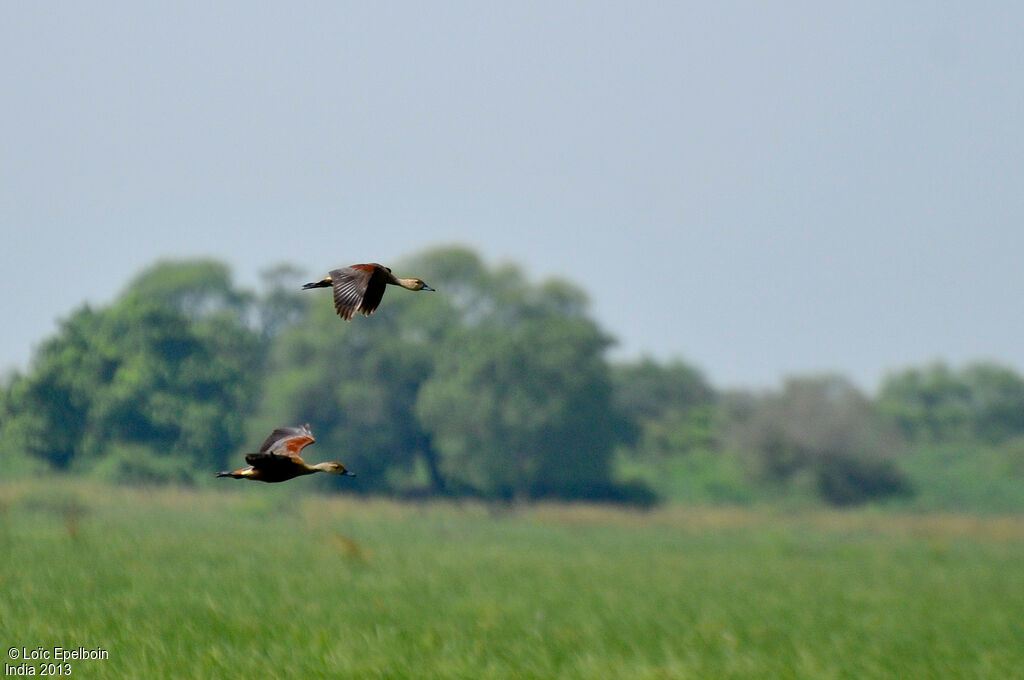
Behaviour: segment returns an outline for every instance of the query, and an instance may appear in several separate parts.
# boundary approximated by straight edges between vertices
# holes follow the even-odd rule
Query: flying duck
[[[391,269],[376,263],[357,264],[332,270],[323,279],[303,285],[303,289],[326,287],[333,287],[334,304],[337,314],[347,322],[358,312],[368,316],[376,310],[380,303],[387,285],[395,285],[414,291],[435,291],[420,278],[398,278],[392,274]]]
[[[321,472],[337,475],[354,476],[341,462],[324,462],[311,465],[305,462],[300,455],[303,448],[315,441],[309,423],[301,427],[282,427],[274,430],[264,442],[257,453],[250,453],[244,457],[249,466],[233,471],[218,472],[217,477],[228,477],[273,483],[286,481],[296,477]]]

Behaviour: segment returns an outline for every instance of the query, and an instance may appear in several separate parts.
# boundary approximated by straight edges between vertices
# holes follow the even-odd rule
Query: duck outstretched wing
[[[260,447],[259,454],[250,454],[246,457],[247,463],[250,456],[259,456],[265,454],[290,457],[299,457],[303,448],[315,442],[308,423],[300,427],[281,427],[274,430],[267,438]]]
[[[367,315],[371,314],[379,305],[383,296],[387,282],[387,274],[390,270],[378,264],[359,264],[330,271],[333,289],[334,301],[337,314],[343,319],[350,320],[357,311]]]

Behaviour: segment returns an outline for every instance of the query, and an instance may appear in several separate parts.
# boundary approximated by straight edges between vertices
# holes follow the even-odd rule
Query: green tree
[[[301,269],[292,265],[282,263],[261,272],[262,292],[254,300],[256,321],[263,340],[268,343],[285,330],[307,320],[312,300],[311,296],[304,294],[298,286],[306,279]]]
[[[962,370],[962,378],[969,390],[972,419],[976,436],[984,442],[997,443],[1024,434],[1024,380],[1015,372],[1008,368],[989,362],[981,362],[968,365]]]
[[[177,309],[191,319],[198,319],[208,316],[228,313],[243,321],[253,295],[234,287],[229,267],[225,263],[207,259],[191,259],[187,260],[162,260],[143,270],[130,281],[121,297],[125,301],[134,300],[151,302],[161,306]]]
[[[888,495],[909,493],[909,484],[893,462],[895,441],[875,417],[871,402],[844,377],[828,376],[789,379],[781,392],[766,395],[756,400],[746,417],[734,424],[733,434],[740,448],[752,457],[755,469],[763,479],[776,482],[787,482],[804,474],[810,474],[816,482],[817,490],[826,501],[838,505],[853,504]]]
[[[148,288],[143,295],[134,285],[110,307],[97,310],[83,306],[62,323],[58,334],[41,345],[29,372],[11,383],[6,400],[11,414],[0,431],[5,456],[20,450],[61,469],[102,470],[116,478],[183,480],[221,465],[240,439],[244,414],[261,376],[261,349],[257,339],[232,310],[205,310],[193,318],[170,302],[199,299],[178,286],[175,295],[163,294],[154,284],[163,278],[140,276]]]
[[[464,329],[451,337],[442,350],[437,368],[420,392],[416,412],[425,428],[431,432],[441,456],[443,472],[458,483],[476,489],[489,496],[522,499],[549,496],[572,497],[609,497],[612,493],[610,455],[614,432],[610,379],[602,354],[609,341],[591,322],[580,318],[555,317],[524,321],[513,326],[491,325]]]
[[[614,399],[616,407],[632,419],[655,419],[664,416],[667,412],[683,410],[708,403],[713,397],[713,391],[699,370],[679,360],[660,363],[646,357],[637,361],[617,363],[612,366],[612,375],[615,390]]]
[[[612,366],[613,402],[620,416],[619,422],[627,427],[620,437],[630,445],[629,455],[650,460],[655,460],[701,448],[713,447],[714,392],[697,369],[678,360],[662,364],[645,357],[639,361],[619,363]]]
[[[921,368],[910,368],[890,376],[883,382],[877,401],[879,412],[911,441],[922,442],[961,441],[975,439],[994,444],[1024,433],[1024,380],[1010,369],[987,362],[972,363],[957,372],[941,361]]]
[[[461,247],[433,249],[408,260],[403,266],[438,288],[437,307],[407,303],[434,321],[421,317],[422,326],[430,328],[434,364],[418,395],[415,413],[431,439],[441,474],[453,488],[474,489],[488,496],[508,498],[565,497],[613,497],[623,492],[611,482],[610,449],[623,428],[611,402],[611,380],[604,352],[611,341],[586,316],[587,298],[580,289],[558,278],[531,284],[516,265],[487,266],[476,253]]]
[[[520,268],[512,264],[502,264],[489,268],[476,252],[462,247],[442,247],[428,250],[401,263],[401,267],[417,273],[441,293],[430,300],[411,300],[409,296],[402,296],[402,301],[416,310],[415,325],[435,329],[433,337],[440,338],[447,329],[463,326],[472,327],[491,324],[509,327],[522,321],[553,316],[582,317],[586,315],[587,299],[580,289],[568,282],[555,278],[536,284],[529,283]],[[436,320],[435,324],[428,323],[428,317]]]

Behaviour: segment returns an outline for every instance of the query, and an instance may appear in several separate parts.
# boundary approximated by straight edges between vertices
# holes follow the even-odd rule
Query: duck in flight
[[[398,278],[392,274],[391,269],[376,263],[356,264],[332,270],[321,280],[305,284],[302,289],[332,287],[336,312],[343,320],[350,321],[357,311],[368,316],[376,310],[380,303],[387,285],[395,285],[414,291],[435,291],[420,278]]]
[[[233,471],[218,472],[217,477],[228,477],[273,483],[286,481],[296,477],[321,472],[337,475],[354,476],[341,462],[324,462],[311,465],[305,462],[300,455],[303,448],[315,441],[309,423],[301,427],[283,427],[274,430],[264,442],[257,453],[246,454],[245,459],[249,466]]]

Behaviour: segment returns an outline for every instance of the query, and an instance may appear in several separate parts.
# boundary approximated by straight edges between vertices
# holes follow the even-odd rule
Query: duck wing
[[[250,454],[250,457],[265,454],[286,457],[299,458],[303,448],[315,442],[309,424],[307,424],[300,427],[281,427],[274,430],[267,438],[260,447],[259,454]]]
[[[376,263],[370,264],[359,264],[330,271],[336,311],[341,318],[349,321],[357,311],[369,316],[379,305],[389,278],[390,270]]]

